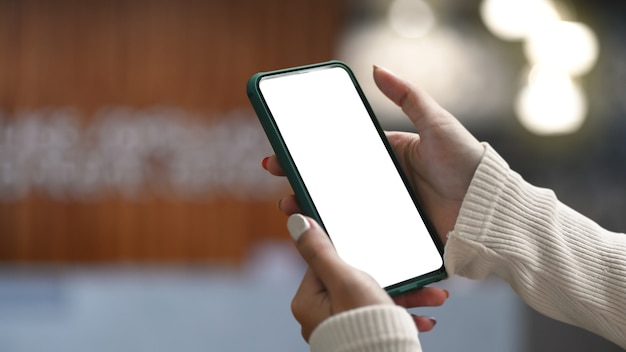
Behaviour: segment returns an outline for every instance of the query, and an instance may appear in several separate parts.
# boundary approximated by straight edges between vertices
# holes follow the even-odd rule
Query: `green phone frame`
[[[299,174],[287,147],[284,142],[271,114],[259,89],[259,82],[265,77],[280,75],[326,67],[340,67],[347,71],[365,106],[399,173],[441,256],[443,256],[443,246],[431,223],[423,211],[415,192],[411,186],[399,162],[357,80],[353,72],[345,63],[335,60],[330,61],[254,74],[247,82],[247,94],[250,101],[293,190],[302,212],[306,215],[314,219],[325,229],[323,222]],[[447,273],[443,265],[438,270],[386,287],[385,290],[392,296],[407,292],[447,278]]]

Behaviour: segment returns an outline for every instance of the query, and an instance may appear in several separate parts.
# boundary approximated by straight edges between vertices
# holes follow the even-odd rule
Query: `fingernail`
[[[389,73],[391,73],[391,70],[388,69],[384,67],[379,66],[375,64],[374,63],[373,68],[374,71],[379,70],[383,70]]]
[[[449,298],[450,294],[448,290],[444,289],[443,291],[444,291],[446,295],[446,299]]]
[[[263,168],[267,170],[267,163],[269,159],[269,157],[266,157],[262,159],[261,164]]]
[[[433,327],[437,324],[437,320],[433,317],[428,317],[428,319],[432,322],[433,326]]]
[[[282,211],[281,206],[282,199],[283,198],[279,199],[276,205],[279,211]]]
[[[303,215],[299,214],[293,214],[288,218],[287,227],[290,234],[294,241],[297,241],[301,237],[303,233],[310,229],[310,225],[307,219]]]

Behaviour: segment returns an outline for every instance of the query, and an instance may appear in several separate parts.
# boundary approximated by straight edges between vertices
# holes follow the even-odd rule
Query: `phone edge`
[[[406,187],[443,260],[443,245],[429,219],[424,212],[419,199],[415,191],[408,181],[407,177],[398,160],[378,120],[353,72],[347,64],[337,59],[323,62],[263,72],[258,72],[249,78],[246,89],[247,95],[271,145],[281,165],[289,166],[284,171],[304,215],[309,216],[315,220],[326,230],[307,189],[302,180],[283,140],[279,130],[266,106],[259,88],[259,82],[264,77],[317,68],[327,66],[341,66],[348,74],[354,85],[397,169]],[[390,296],[394,296],[417,289],[432,283],[440,281],[448,277],[444,262],[440,268],[425,274],[384,288]]]

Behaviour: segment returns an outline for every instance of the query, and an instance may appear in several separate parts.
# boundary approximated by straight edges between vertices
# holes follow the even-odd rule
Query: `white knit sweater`
[[[606,338],[626,349],[626,234],[608,232],[592,221],[559,202],[552,191],[532,186],[511,170],[507,164],[489,145],[485,144],[485,153],[472,181],[453,231],[449,233],[444,259],[448,273],[479,280],[493,273],[507,281],[522,299],[541,313],[558,320],[581,327]],[[376,351],[421,351],[417,331],[410,316],[403,308],[389,305],[367,307],[343,313],[324,321],[312,334],[310,340],[311,351],[327,352]]]

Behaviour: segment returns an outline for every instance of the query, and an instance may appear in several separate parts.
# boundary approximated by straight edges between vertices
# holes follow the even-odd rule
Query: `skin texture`
[[[382,68],[374,67],[373,76],[378,88],[407,114],[419,133],[387,132],[388,138],[400,162],[422,203],[424,209],[444,244],[447,240],[447,234],[453,229],[464,197],[485,149],[456,118],[440,106],[423,91]],[[292,303],[292,312],[301,325],[303,336],[307,341],[314,328],[326,318],[349,309],[375,304],[397,304],[405,307],[436,306],[443,304],[449,293],[439,288],[429,287],[407,293],[392,299],[366,274],[344,263],[335,253],[331,243],[323,231],[312,219],[308,219],[312,228],[295,242],[309,268]],[[281,198],[277,207],[287,215],[299,213],[300,209],[293,194]],[[262,160],[263,167],[274,176],[285,176],[275,154]],[[432,318],[413,316],[418,330],[427,331],[434,327],[435,322]]]
[[[448,296],[447,291],[437,288],[424,288],[409,295],[400,296],[394,301],[377,283],[371,276],[350,266],[339,257],[327,235],[313,219],[305,218],[309,222],[310,228],[298,237],[295,243],[298,250],[309,267],[303,278],[291,305],[293,315],[300,324],[303,338],[307,341],[313,331],[320,323],[333,315],[364,306],[386,304],[398,304],[408,308],[420,306],[438,306],[444,303]],[[430,318],[414,316],[414,320],[419,331],[428,331],[434,327],[435,322]]]

